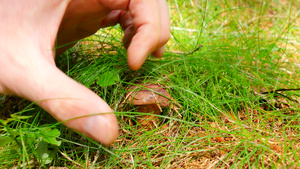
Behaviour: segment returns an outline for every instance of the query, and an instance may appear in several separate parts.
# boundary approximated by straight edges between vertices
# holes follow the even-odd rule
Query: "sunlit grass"
[[[67,74],[94,91],[107,102],[115,111],[120,125],[120,134],[115,143],[108,148],[80,135],[49,119],[48,115],[37,107],[31,106],[29,111],[9,108],[3,104],[5,114],[23,111],[20,115],[32,115],[32,118],[12,121],[6,127],[17,132],[22,145],[18,153],[10,153],[16,144],[10,144],[0,148],[0,159],[2,166],[9,167],[24,165],[31,166],[48,166],[125,168],[241,168],[294,168],[300,166],[299,159],[299,90],[293,90],[299,88],[299,61],[300,33],[299,4],[295,1],[228,1],[211,1],[173,0],[169,3],[171,16],[172,36],[163,59],[149,58],[139,71],[131,71],[126,64],[126,52],[121,46],[121,33],[118,26],[100,31],[98,34],[79,43],[69,51],[58,58],[57,65]],[[159,123],[153,129],[143,129],[136,121],[136,116],[140,115],[126,101],[127,87],[141,83],[159,83],[165,86],[172,96],[172,106],[163,109]],[[28,142],[28,132],[42,133],[44,127],[59,129],[61,135],[56,139],[62,142],[60,146],[49,145],[49,150],[56,153],[50,164],[38,160],[36,142]],[[115,84],[103,87],[99,86],[98,80],[106,71],[120,77]],[[1,134],[6,137],[9,133],[4,129]],[[293,89],[287,91],[277,89]]]

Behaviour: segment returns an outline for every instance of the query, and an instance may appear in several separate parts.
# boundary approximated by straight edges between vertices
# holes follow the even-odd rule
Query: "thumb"
[[[118,135],[118,127],[116,118],[111,109],[104,101],[89,89],[70,78],[58,69],[54,64],[47,61],[40,60],[32,63],[40,63],[25,67],[20,72],[14,68],[12,71],[4,73],[7,75],[6,79],[0,79],[5,82],[4,89],[10,93],[16,94],[20,96],[28,99],[34,102],[43,108],[59,121],[67,121],[63,123],[72,129],[73,129],[107,145],[112,143]],[[101,115],[93,115],[89,116],[87,115],[99,113]],[[8,77],[19,77],[13,79]],[[86,117],[79,117],[84,116]]]

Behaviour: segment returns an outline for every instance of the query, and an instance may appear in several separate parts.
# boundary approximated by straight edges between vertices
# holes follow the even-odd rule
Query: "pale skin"
[[[148,55],[152,53],[155,57],[161,57],[164,52],[164,46],[168,40],[170,35],[169,15],[165,0],[53,0],[49,1],[37,0],[0,0],[0,94],[15,95],[29,100],[37,104],[48,112],[59,121],[63,121],[77,117],[86,115],[99,113],[100,115],[89,116],[75,119],[64,122],[65,125],[94,139],[107,145],[112,143],[118,135],[118,124],[116,118],[108,104],[103,101],[102,99],[89,89],[70,78],[57,68],[54,61],[55,54],[59,54],[66,50],[69,46],[55,50],[55,46],[60,46],[81,39],[94,33],[100,28],[106,27],[120,23],[125,33],[124,39],[130,39],[125,45],[128,55],[128,64],[131,69],[136,70],[140,68],[146,59]]]

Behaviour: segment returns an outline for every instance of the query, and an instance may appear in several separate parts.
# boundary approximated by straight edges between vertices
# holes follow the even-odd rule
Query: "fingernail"
[[[117,125],[111,117],[114,115],[95,115],[97,116],[92,116],[88,117],[87,122],[86,120],[85,130],[88,136],[106,145],[110,145],[115,139],[117,135]]]

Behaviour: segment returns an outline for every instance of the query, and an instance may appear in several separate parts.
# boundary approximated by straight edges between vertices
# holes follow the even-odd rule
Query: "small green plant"
[[[55,155],[56,151],[52,148],[61,146],[61,141],[57,140],[60,135],[60,130],[50,127],[45,127],[41,126],[37,127],[33,127],[25,121],[33,117],[29,116],[24,116],[17,114],[12,114],[11,117],[5,120],[0,120],[1,124],[2,131],[0,137],[0,147],[9,147],[10,154],[15,155],[17,154],[24,155],[24,152],[34,152],[36,157],[38,161],[41,165],[51,163]]]
[[[104,73],[97,79],[97,84],[102,87],[105,87],[113,85],[120,81],[120,77],[117,71],[108,71]]]

